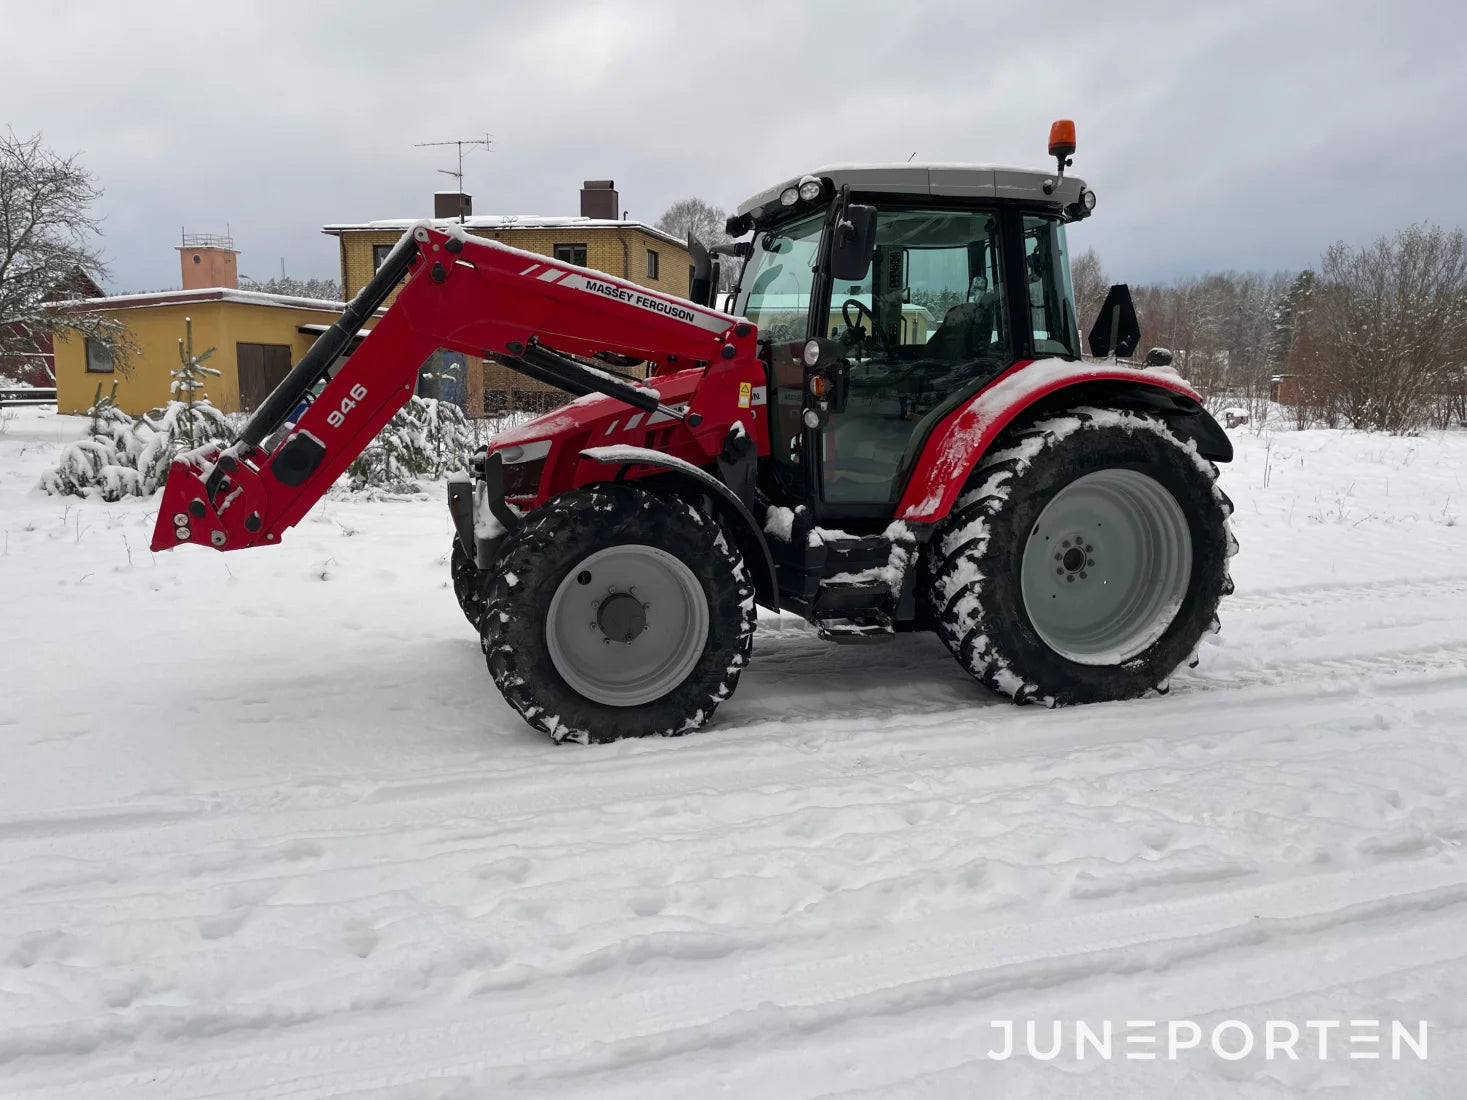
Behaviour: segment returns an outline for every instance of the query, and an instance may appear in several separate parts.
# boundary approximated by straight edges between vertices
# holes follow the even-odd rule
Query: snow
[[[219,287],[179,290],[157,291],[56,302],[52,308],[98,308],[121,309],[160,303],[188,304],[197,301],[211,301],[220,300],[247,304],[315,310],[340,313],[344,311],[346,303],[338,300],[317,299],[234,288]]]
[[[772,506],[767,509],[764,531],[771,537],[787,543],[792,540],[795,517],[795,513],[791,508],[780,506]]]
[[[501,702],[447,583],[452,524],[442,500],[328,499],[270,550],[147,552],[155,501],[54,499],[32,489],[86,420],[23,408],[0,430],[0,602],[5,622],[0,730],[0,1096],[39,1097],[884,1097],[1453,1097],[1467,1077],[1467,964],[1460,948],[1467,897],[1467,433],[1401,438],[1353,433],[1234,430],[1238,461],[1222,473],[1241,544],[1221,629],[1162,699],[1056,711],[1013,707],[979,689],[930,635],[837,648],[791,617],[765,615],[738,691],[698,735],[589,748],[554,747]],[[1157,1061],[1016,1057],[996,1062],[997,1020],[1081,1021],[1125,1035],[1128,1021],[1247,1022],[1259,1048],[1237,1062],[1197,1049]],[[1344,1055],[1264,1058],[1267,1019],[1428,1022],[1428,1057],[1355,1061]]]
[[[467,231],[495,232],[500,231],[560,229],[636,229],[677,246],[686,247],[686,240],[634,219],[603,219],[580,216],[558,216],[515,214],[487,214],[443,219],[405,218],[382,219],[366,222],[328,224],[322,227],[323,233],[334,234],[353,231],[405,231],[421,224],[440,230],[457,233]]]
[[[579,452],[581,457],[603,463],[623,463],[627,464],[648,463],[680,471],[700,480],[708,480],[709,476],[706,472],[686,461],[675,456],[646,448],[629,445],[611,445],[583,449]]]

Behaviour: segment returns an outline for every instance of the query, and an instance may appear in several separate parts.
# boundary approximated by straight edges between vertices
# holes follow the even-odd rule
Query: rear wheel
[[[680,734],[700,727],[732,692],[751,654],[755,619],[753,586],[738,552],[715,521],[679,499],[614,482],[566,492],[533,512],[504,548],[489,585],[482,623],[483,645],[491,674],[512,708],[557,741],[603,742],[631,736]]]
[[[958,659],[980,682],[1019,701],[1059,705],[1131,698],[1164,686],[1173,670],[1193,655],[1206,631],[1217,629],[1217,603],[1232,590],[1226,560],[1237,549],[1227,522],[1233,506],[1215,483],[1217,471],[1154,417],[1110,410],[1078,409],[1015,431],[980,463],[958,504],[934,537],[923,592],[939,634]]]

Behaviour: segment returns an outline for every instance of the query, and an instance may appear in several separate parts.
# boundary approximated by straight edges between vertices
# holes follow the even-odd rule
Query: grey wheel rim
[[[689,567],[671,553],[643,544],[625,544],[596,551],[571,569],[553,594],[547,614],[546,635],[549,654],[558,673],[572,689],[593,702],[629,708],[656,700],[679,686],[693,670],[707,645],[710,613],[703,588]]]
[[[1186,518],[1175,497],[1155,479],[1135,469],[1113,468],[1082,476],[1062,489],[1042,511],[1026,542],[1021,563],[1021,589],[1026,613],[1039,636],[1056,654],[1076,663],[1096,666],[1121,664],[1146,650],[1165,633],[1177,616],[1189,588],[1192,565],[1192,541]]]

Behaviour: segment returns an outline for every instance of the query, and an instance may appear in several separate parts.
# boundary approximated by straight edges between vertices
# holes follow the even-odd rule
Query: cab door
[[[823,511],[831,515],[887,515],[903,489],[913,450],[953,401],[969,396],[1013,362],[1002,267],[1000,218],[997,212],[935,209],[883,209],[879,216],[874,257],[867,276],[860,284],[833,284],[826,334],[845,345],[849,365],[844,403],[829,414],[810,473]]]

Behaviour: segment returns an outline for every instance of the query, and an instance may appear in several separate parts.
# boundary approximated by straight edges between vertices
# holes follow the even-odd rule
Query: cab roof
[[[880,193],[957,198],[981,198],[1034,202],[1061,207],[1077,202],[1085,186],[1082,179],[1070,175],[1059,181],[1052,194],[1045,194],[1044,183],[1056,180],[1055,172],[1007,166],[953,163],[897,163],[860,165],[850,164],[825,166],[800,176],[788,178],[744,201],[737,209],[738,216],[751,215],[756,219],[777,209],[781,192],[808,176],[828,180],[833,187],[849,186],[852,192]]]

